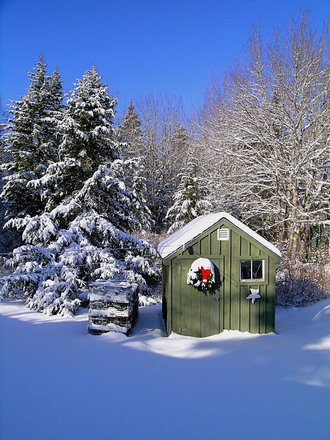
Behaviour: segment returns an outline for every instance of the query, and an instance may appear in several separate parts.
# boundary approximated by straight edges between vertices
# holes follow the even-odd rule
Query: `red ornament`
[[[208,277],[211,273],[211,269],[204,269],[202,265],[201,267],[202,283],[207,284],[208,280]]]

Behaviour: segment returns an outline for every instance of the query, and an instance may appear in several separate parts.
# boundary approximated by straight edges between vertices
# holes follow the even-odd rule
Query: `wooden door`
[[[175,333],[198,337],[204,337],[220,333],[223,329],[223,304],[222,297],[223,264],[223,260],[220,256],[212,260],[215,267],[216,283],[209,291],[201,291],[192,286],[187,284],[187,276],[191,265],[196,258],[186,258],[176,261],[172,272],[177,275],[172,279],[172,293],[172,329]]]

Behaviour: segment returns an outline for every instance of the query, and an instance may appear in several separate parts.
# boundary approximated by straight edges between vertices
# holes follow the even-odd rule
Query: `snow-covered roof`
[[[197,237],[223,219],[225,219],[252,238],[275,254],[281,257],[281,252],[272,244],[231,215],[225,212],[216,213],[200,216],[193,220],[183,227],[172,234],[158,245],[158,251],[162,258],[165,258],[178,250],[182,246],[190,242]]]

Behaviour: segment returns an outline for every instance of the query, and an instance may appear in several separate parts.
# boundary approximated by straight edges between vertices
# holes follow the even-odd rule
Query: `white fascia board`
[[[225,219],[249,236],[279,257],[281,257],[281,253],[279,249],[248,227],[228,213],[224,212],[220,212],[218,213],[205,215],[198,217],[190,222],[182,228],[181,228],[162,241],[158,246],[158,251],[163,259],[180,249],[180,247],[187,245],[190,242],[195,239],[207,230],[223,219]]]

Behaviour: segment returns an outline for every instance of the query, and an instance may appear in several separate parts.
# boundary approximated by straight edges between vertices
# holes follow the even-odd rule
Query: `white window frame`
[[[248,258],[244,259],[240,259],[239,261],[240,281],[243,282],[253,282],[253,283],[257,282],[261,282],[265,280],[265,260],[256,258]],[[262,263],[262,268],[261,266],[262,274],[262,278],[253,278],[253,274],[252,267],[253,261],[261,261]],[[250,270],[251,274],[251,278],[242,278],[242,268],[241,266],[242,262],[247,262],[245,261],[249,261],[251,265]]]

